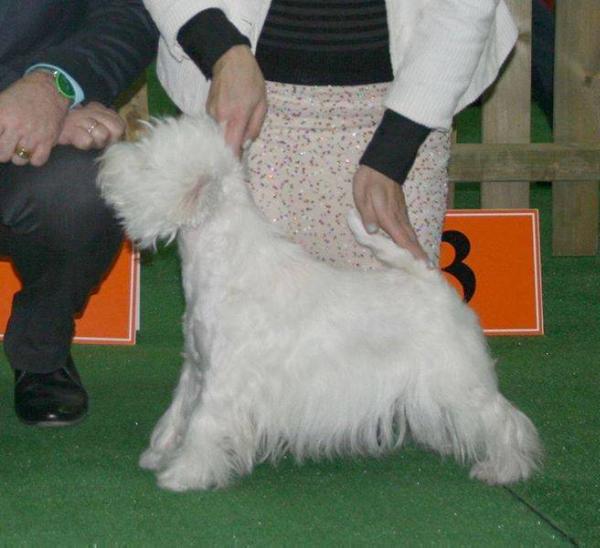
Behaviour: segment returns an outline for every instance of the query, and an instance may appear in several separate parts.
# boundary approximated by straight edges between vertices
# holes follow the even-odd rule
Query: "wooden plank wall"
[[[554,122],[554,139],[556,143],[576,142],[600,143],[600,0],[558,0],[556,4],[557,29],[556,44],[556,68]],[[573,182],[569,181],[556,181],[553,185],[553,251],[555,255],[596,255],[598,248],[599,206],[598,193],[598,180]]]
[[[530,181],[553,181],[553,251],[555,255],[595,255],[598,251],[599,233],[600,129],[600,0],[556,0],[556,50],[554,133],[554,144],[530,144],[531,97],[531,0],[506,0],[519,26],[519,41],[498,82],[485,98],[483,105],[482,124],[483,145],[454,144],[450,168],[450,181],[481,181],[481,208],[528,208]]]
[[[588,143],[538,143],[526,145],[518,144],[454,144],[449,169],[450,181],[512,182],[521,179],[525,180],[550,182],[559,180],[573,182],[586,181],[600,177],[600,142]]]
[[[504,73],[483,104],[482,117],[482,143],[531,143],[531,52],[532,6],[531,1],[515,0],[506,0],[519,28],[519,39],[509,64],[506,67]],[[492,208],[529,208],[529,181],[512,181],[510,182],[484,182],[481,186],[481,207],[485,209]]]

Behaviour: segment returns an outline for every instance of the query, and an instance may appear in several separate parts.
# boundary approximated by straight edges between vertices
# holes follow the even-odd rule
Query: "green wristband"
[[[42,71],[52,75],[55,86],[59,94],[69,100],[69,106],[71,106],[75,103],[76,95],[75,89],[65,74],[57,69],[42,67],[35,67],[34,71]]]

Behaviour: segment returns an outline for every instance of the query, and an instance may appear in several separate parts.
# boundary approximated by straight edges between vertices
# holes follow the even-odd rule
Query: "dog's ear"
[[[204,188],[212,182],[216,183],[240,167],[233,153],[225,144],[221,129],[207,116],[196,118],[184,116],[178,119],[154,120],[148,134],[137,143],[119,143],[110,147],[101,158],[98,183],[103,197],[115,210],[129,237],[143,247],[153,246],[159,239],[173,240],[180,227],[193,224],[198,217]]]

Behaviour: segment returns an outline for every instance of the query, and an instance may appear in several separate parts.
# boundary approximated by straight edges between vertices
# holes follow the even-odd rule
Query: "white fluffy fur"
[[[155,428],[149,448],[142,454],[140,466],[157,471],[160,486],[174,490],[218,488],[251,471],[256,462],[290,452],[300,460],[348,453],[377,455],[400,446],[407,436],[425,447],[473,464],[470,475],[493,485],[525,480],[537,466],[540,454],[539,438],[531,421],[499,393],[493,364],[476,317],[437,271],[431,271],[381,234],[367,235],[355,211],[349,215],[350,226],[358,240],[390,267],[376,273],[334,269],[309,257],[300,247],[290,242],[260,215],[245,185],[241,167],[224,143],[219,127],[209,120],[183,117],[155,123],[149,135],[136,144],[123,143],[112,146],[103,157],[99,182],[104,197],[117,211],[129,235],[143,246],[178,235],[187,308],[184,316],[185,344],[183,371],[171,405]]]

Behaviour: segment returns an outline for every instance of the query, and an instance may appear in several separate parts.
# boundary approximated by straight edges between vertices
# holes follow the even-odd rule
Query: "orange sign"
[[[444,230],[440,264],[450,282],[477,313],[485,333],[491,335],[543,335],[543,317],[541,271],[539,239],[539,218],[537,210],[452,210],[447,213]]]
[[[75,341],[81,343],[104,344],[135,344],[136,329],[138,325],[139,297],[139,258],[137,253],[133,251],[131,243],[124,243],[115,263],[109,274],[103,282],[98,292],[92,295],[82,317],[76,319],[76,328]],[[0,268],[0,338],[3,336],[10,312],[13,295],[20,289],[21,285],[8,260],[1,260]]]
[[[491,335],[543,335],[543,318],[539,237],[539,220],[537,210],[450,210],[446,216],[440,262],[448,280],[468,302],[478,315],[485,333]],[[139,315],[139,260],[130,243],[125,243],[113,268],[97,293],[92,295],[83,316],[76,320],[76,342],[100,344],[134,344]],[[3,333],[9,316],[12,297],[21,286],[8,261],[0,261],[0,339]]]

